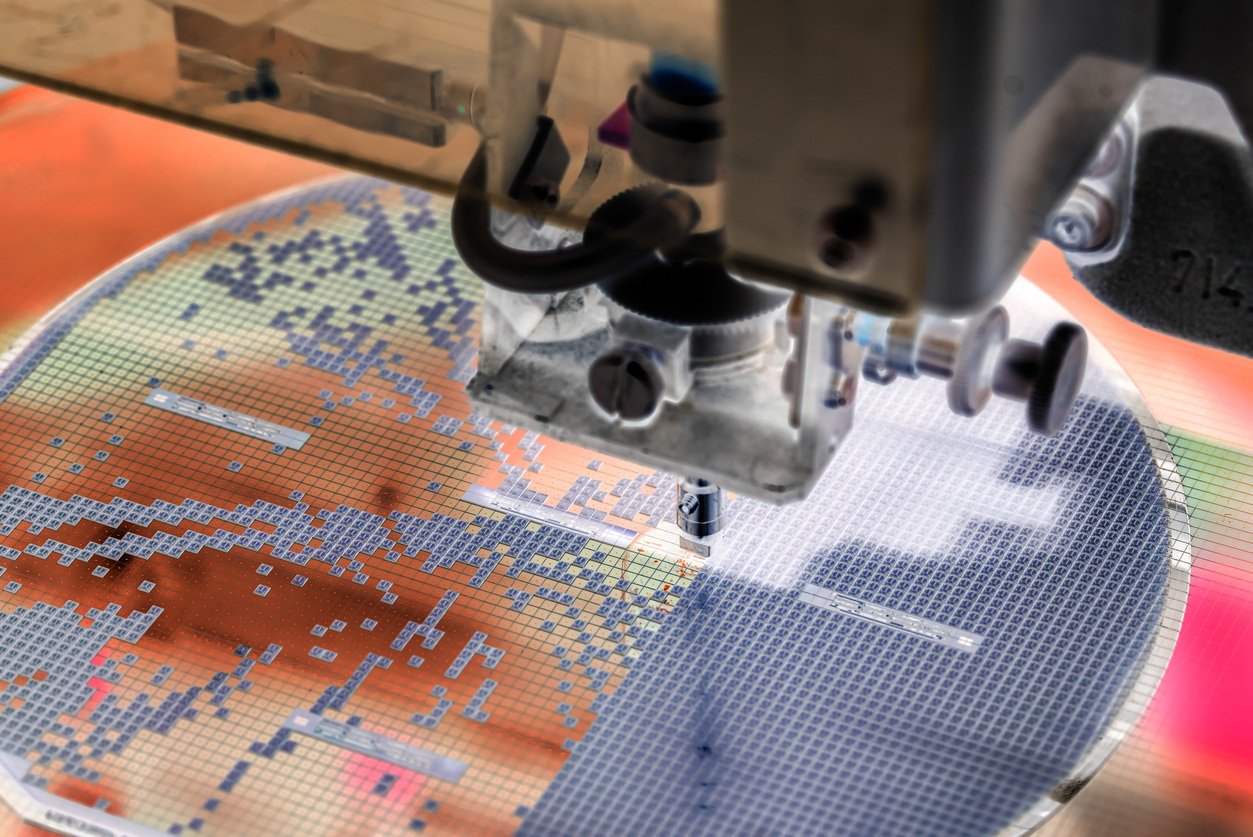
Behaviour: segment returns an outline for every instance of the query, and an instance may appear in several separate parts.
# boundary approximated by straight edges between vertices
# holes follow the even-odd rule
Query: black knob
[[[1042,345],[1016,339],[1007,341],[999,359],[993,382],[993,391],[999,396],[1026,401],[1028,425],[1033,432],[1051,436],[1060,430],[1069,415],[1082,384],[1087,355],[1087,337],[1083,329],[1074,323],[1064,322],[1057,325],[1049,332]]]
[[[1043,435],[1053,436],[1060,430],[1070,413],[1082,384],[1087,357],[1087,337],[1083,329],[1074,323],[1064,322],[1055,326],[1048,334],[1041,348],[1038,371],[1027,400],[1028,425],[1034,431]]]

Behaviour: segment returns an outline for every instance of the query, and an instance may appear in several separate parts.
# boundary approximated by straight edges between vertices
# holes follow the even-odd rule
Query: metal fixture
[[[680,545],[705,557],[709,555],[713,544],[722,527],[724,503],[724,491],[709,480],[689,476],[679,480],[676,486],[677,495],[676,522],[680,530]]]
[[[1003,307],[997,305],[982,314],[962,320],[933,317],[896,320],[858,313],[849,324],[832,326],[833,338],[859,343],[868,349],[862,366],[865,377],[879,384],[891,383],[899,376],[917,378],[923,375],[947,381],[948,406],[958,415],[973,417],[985,408],[993,395],[1027,403],[1027,424],[1032,431],[1051,436],[1059,430],[1073,406],[1081,384],[1087,355],[1086,333],[1072,322],[1055,325],[1042,343],[1009,338],[1009,316]]]

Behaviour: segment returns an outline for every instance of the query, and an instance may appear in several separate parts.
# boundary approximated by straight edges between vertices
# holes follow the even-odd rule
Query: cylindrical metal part
[[[686,477],[679,480],[677,486],[677,498],[676,523],[683,534],[689,537],[704,539],[716,535],[722,526],[723,490],[718,486],[705,479],[694,477]]]
[[[957,414],[968,417],[976,415],[984,409],[992,396],[998,357],[1008,337],[1009,319],[1005,309],[998,305],[979,316],[968,319],[958,343],[947,391],[950,408]]]
[[[917,372],[928,376],[945,380],[953,376],[961,341],[961,335],[949,333],[945,330],[933,330],[923,332],[917,346],[916,363]]]
[[[998,396],[1024,402],[1029,397],[1033,384],[1039,373],[1042,349],[1039,344],[1019,339],[1010,339],[1004,347],[993,380],[993,391]]]
[[[688,185],[708,185],[719,181],[721,150],[724,130],[720,114],[720,98],[715,92],[683,96],[673,90],[659,90],[650,76],[645,76],[628,92],[627,105],[631,117],[630,140],[630,156],[637,166],[654,176],[673,183]]]
[[[911,378],[925,375],[946,380],[952,377],[963,335],[963,325],[957,321],[935,317],[892,319],[859,312],[848,338],[866,348],[869,362],[888,371]]]

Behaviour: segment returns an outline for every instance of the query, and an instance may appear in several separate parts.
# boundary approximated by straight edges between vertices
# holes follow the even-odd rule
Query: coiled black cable
[[[470,269],[488,284],[513,292],[536,294],[567,292],[630,274],[655,260],[657,251],[676,245],[688,236],[699,220],[699,209],[693,200],[679,189],[667,189],[638,217],[620,229],[568,248],[544,251],[519,251],[500,242],[491,231],[491,204],[487,197],[487,171],[485,147],[481,145],[462,176],[452,209],[451,225],[454,243],[461,258]]]

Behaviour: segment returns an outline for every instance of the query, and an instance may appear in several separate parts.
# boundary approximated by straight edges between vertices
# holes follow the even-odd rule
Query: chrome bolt
[[[1114,230],[1114,209],[1108,200],[1082,184],[1075,189],[1063,205],[1051,218],[1048,225],[1049,239],[1063,250],[1083,252],[1095,251],[1107,244]]]

